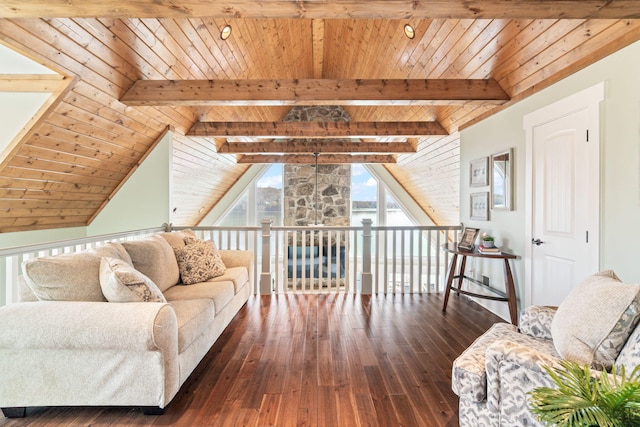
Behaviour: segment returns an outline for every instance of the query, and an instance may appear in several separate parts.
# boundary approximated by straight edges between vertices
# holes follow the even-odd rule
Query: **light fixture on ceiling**
[[[232,29],[231,25],[227,24],[222,28],[220,35],[220,36],[222,40],[226,40],[230,37],[232,30]]]
[[[405,24],[404,27],[404,32],[407,38],[412,39],[414,39],[415,35],[415,29],[409,24]]]

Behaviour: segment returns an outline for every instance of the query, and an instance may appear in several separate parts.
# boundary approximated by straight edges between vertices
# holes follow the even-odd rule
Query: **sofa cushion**
[[[178,325],[178,350],[180,354],[187,348],[210,327],[215,315],[215,310],[213,301],[209,299],[190,299],[188,300],[175,300],[170,302],[176,314]]]
[[[219,254],[212,241],[205,241],[193,238],[185,238],[185,247],[174,248],[175,256],[179,269],[180,277],[183,284],[188,285],[205,281],[223,275],[225,270]]]
[[[592,275],[574,287],[559,307],[552,321],[551,330],[556,349],[562,357],[579,363],[607,369],[611,367],[638,321],[640,313],[640,285],[625,284],[610,270]]]
[[[134,267],[152,280],[162,292],[178,283],[179,279],[179,270],[173,250],[167,241],[159,236],[155,235],[142,240],[121,242],[131,257],[132,261]]]
[[[109,302],[159,302],[166,303],[166,300],[159,289],[149,278],[121,259],[107,257],[103,257],[101,261],[100,270],[100,284],[104,295]]]
[[[39,300],[26,282],[24,275],[19,275],[17,279],[18,291],[18,302],[34,302]]]
[[[94,254],[85,252],[64,254],[47,257],[40,257],[23,261],[22,267],[24,278],[27,284],[39,300],[52,301],[106,301],[100,286],[99,274],[101,258]]]
[[[178,300],[182,300],[201,299],[205,298],[213,301],[216,315],[222,311],[235,295],[233,283],[229,281],[221,282],[202,282],[190,285],[180,285],[172,287],[164,293],[165,298],[171,303]]]
[[[100,257],[108,257],[113,258],[120,259],[133,266],[132,260],[129,254],[121,243],[117,242],[109,242],[100,246],[89,249],[88,252],[92,253]]]
[[[245,267],[231,267],[226,269],[223,275],[209,280],[213,282],[224,281],[231,281],[234,285],[234,290],[237,294],[239,290],[248,283],[249,278],[247,270]]]
[[[190,229],[183,230],[177,231],[159,233],[158,235],[165,239],[169,244],[173,248],[180,248],[185,246],[184,239],[188,237],[197,238],[196,234]]]

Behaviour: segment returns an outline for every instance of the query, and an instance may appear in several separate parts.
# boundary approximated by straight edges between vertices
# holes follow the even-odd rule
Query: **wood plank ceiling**
[[[242,141],[274,147],[273,139],[213,138],[187,135],[196,122],[240,122],[280,122],[291,108],[286,105],[173,104],[132,106],[120,101],[137,82],[152,80],[200,81],[215,80],[264,80],[328,79],[353,81],[357,79],[493,79],[511,99],[505,103],[487,102],[344,105],[353,122],[433,122],[445,129],[445,135],[425,136],[410,140],[387,137],[354,142],[353,151],[381,143],[396,144],[400,152],[386,167],[438,225],[458,222],[459,129],[495,113],[640,38],[640,2],[566,0],[562,2],[517,1],[447,2],[363,1],[325,2],[284,0],[219,2],[183,1],[177,10],[161,0],[87,2],[15,0],[0,3],[0,42],[68,77],[70,86],[0,163],[0,232],[88,225],[92,221],[168,128],[174,130],[174,178],[172,199],[175,225],[196,225],[249,166],[229,150]],[[230,39],[221,41],[220,30],[228,23],[233,29]],[[402,29],[407,22],[415,28],[415,39],[407,39]],[[252,155],[265,151],[251,146]]]

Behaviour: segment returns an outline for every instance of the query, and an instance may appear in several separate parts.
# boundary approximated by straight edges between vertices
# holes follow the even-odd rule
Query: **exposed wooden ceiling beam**
[[[68,85],[70,79],[62,75],[54,74],[20,75],[0,74],[0,92],[57,92],[64,89]]]
[[[226,137],[284,138],[350,138],[395,137],[444,136],[449,134],[438,122],[196,122],[186,134],[188,136],[215,137],[221,138]]]
[[[318,79],[272,80],[137,80],[120,101],[131,106],[175,106],[179,105],[200,106],[268,106],[291,105],[403,105],[502,104],[511,99],[494,79]]]
[[[3,0],[0,4],[0,17],[16,18],[29,17],[45,18],[50,17],[114,17],[127,18],[134,17],[179,18],[200,17],[223,18],[298,18],[321,19],[356,18],[382,18],[393,19],[424,18],[528,18],[533,19],[556,18],[640,18],[640,3],[636,0],[425,0],[344,0],[337,2],[310,0],[233,0],[229,1],[211,0],[140,0],[133,2],[124,2],[120,0],[85,1],[73,0]]]
[[[305,141],[289,140],[287,141],[253,142],[244,142],[226,141],[218,150],[219,153],[230,154],[265,153],[327,153],[415,153],[417,149],[411,142],[366,142],[346,140],[325,140]]]
[[[312,44],[313,66],[314,79],[320,79],[323,77],[324,61],[324,45],[325,21],[321,19],[314,19],[312,22]]]
[[[366,154],[355,155],[341,154],[329,154],[318,156],[318,164],[341,164],[364,163],[396,163],[396,157],[392,155]],[[238,163],[246,164],[249,163],[254,164],[258,163],[263,164],[286,163],[289,164],[314,164],[316,160],[314,155],[288,154],[283,155],[242,155],[238,157]]]

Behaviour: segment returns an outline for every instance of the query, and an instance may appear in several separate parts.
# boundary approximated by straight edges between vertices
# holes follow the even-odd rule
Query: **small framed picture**
[[[482,192],[478,193],[472,193],[470,196],[470,219],[475,220],[488,221],[489,217],[489,192]]]
[[[459,249],[469,250],[473,250],[475,245],[475,241],[479,232],[479,228],[472,228],[466,227],[463,232],[461,239],[458,245]]]
[[[489,184],[488,180],[489,176],[487,172],[488,168],[489,157],[485,157],[477,159],[470,162],[470,186],[473,187],[485,186]]]

